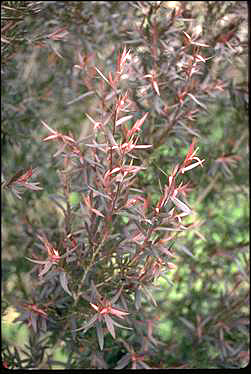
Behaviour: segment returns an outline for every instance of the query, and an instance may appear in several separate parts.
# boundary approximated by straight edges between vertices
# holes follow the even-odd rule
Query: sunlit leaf
[[[91,211],[97,215],[104,218],[105,217],[101,212],[94,208],[91,208]]]
[[[129,121],[132,117],[133,119],[133,115],[127,115],[129,116],[125,116],[116,121],[116,124],[114,125],[118,126],[124,123],[125,122]]]
[[[95,68],[96,70],[103,79],[110,85],[109,81],[107,79],[96,66]]]

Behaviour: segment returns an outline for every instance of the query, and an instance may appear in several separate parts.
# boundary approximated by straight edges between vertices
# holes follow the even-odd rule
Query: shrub
[[[153,325],[166,311],[165,296],[152,288],[163,279],[179,288],[179,276],[183,278],[183,284],[191,282],[196,273],[205,288],[211,275],[207,260],[203,258],[195,270],[193,260],[194,237],[189,236],[188,229],[203,237],[199,230],[201,221],[188,219],[192,212],[187,196],[199,196],[199,202],[209,197],[211,190],[223,171],[229,178],[233,176],[231,169],[244,155],[237,154],[241,143],[234,142],[234,130],[228,136],[229,144],[211,151],[206,135],[211,132],[203,127],[203,118],[210,118],[211,103],[216,101],[215,96],[229,89],[233,102],[238,101],[238,112],[245,118],[245,85],[237,90],[228,84],[225,63],[225,53],[237,60],[245,46],[243,40],[240,47],[234,44],[238,39],[238,31],[244,18],[240,9],[232,4],[229,10],[239,14],[238,18],[218,35],[212,35],[213,14],[218,6],[207,1],[204,10],[204,22],[209,33],[192,31],[196,24],[196,9],[182,2],[171,12],[161,3],[142,2],[130,5],[127,20],[136,12],[135,30],[120,29],[122,44],[133,47],[116,48],[101,69],[102,59],[91,50],[83,52],[78,47],[75,62],[71,62],[76,92],[82,87],[76,98],[72,97],[68,102],[68,108],[76,108],[73,118],[78,118],[80,100],[91,99],[91,105],[85,108],[85,126],[82,130],[53,125],[54,119],[61,118],[64,105],[59,104],[60,113],[52,116],[49,122],[44,117],[46,105],[40,106],[39,126],[44,144],[33,135],[35,145],[40,147],[38,155],[46,154],[45,158],[38,159],[36,168],[28,166],[4,179],[2,185],[9,205],[13,211],[20,211],[24,189],[36,191],[48,186],[50,200],[55,204],[56,210],[51,209],[51,215],[42,211],[47,196],[37,192],[27,195],[28,208],[18,225],[18,231],[11,239],[25,248],[25,255],[19,257],[34,264],[30,273],[29,292],[20,288],[23,298],[16,307],[20,314],[16,321],[22,321],[30,327],[29,348],[24,359],[17,350],[13,353],[6,347],[3,355],[11,367],[53,368],[57,364],[67,368],[145,368],[159,366],[157,358],[162,345],[153,334]],[[192,342],[180,335],[182,358],[171,343],[169,365],[182,365],[189,355],[191,367],[201,354],[203,365],[214,365],[211,360],[215,352],[205,355],[205,348],[211,349],[213,340],[222,352],[221,358],[214,359],[218,366],[232,355],[241,360],[242,347],[233,348],[223,335],[230,332],[230,326],[246,325],[245,318],[232,321],[228,308],[244,304],[247,296],[246,288],[233,299],[233,293],[246,278],[247,259],[244,254],[238,263],[240,271],[232,292],[226,292],[224,300],[227,309],[219,311],[219,302],[195,312],[202,306],[194,289],[184,297],[185,312],[180,313],[180,320],[192,333]],[[67,27],[60,27],[41,38],[41,56],[46,53],[67,68],[70,49],[63,42],[60,50],[53,44],[55,40],[62,42],[71,35]],[[110,22],[109,9],[117,14],[118,10],[104,1],[103,9],[96,1],[86,6],[93,18],[94,7],[97,11],[97,22],[101,13]],[[180,263],[175,247],[188,255],[176,279],[169,275]],[[51,348],[60,346],[67,355],[67,362],[56,362]],[[197,156],[196,136],[207,152],[206,162]],[[51,171],[39,183],[34,181],[43,167],[51,165]],[[174,311],[178,303],[174,301],[168,311],[170,319],[179,332]],[[210,178],[199,172],[188,170],[206,164]],[[26,144],[27,162],[35,153],[34,145]],[[40,93],[45,92],[40,82],[30,86],[36,100],[36,84]],[[220,333],[218,340],[210,335],[210,328],[215,331],[218,325]],[[17,201],[15,207],[8,193],[13,192]],[[212,284],[206,291],[210,296],[215,291]],[[81,5],[73,8],[77,14],[82,14]],[[233,274],[231,270],[224,278],[232,280]],[[202,124],[200,129],[195,127],[197,117]],[[99,49],[104,39],[101,35],[97,42]],[[227,339],[234,341],[240,338],[234,334]],[[197,352],[192,353],[191,344],[196,344]],[[219,256],[220,250],[212,251],[212,256]],[[17,154],[22,164],[23,150]],[[40,210],[30,214],[33,205]],[[45,9],[39,9],[44,16],[48,14]],[[222,314],[230,324],[224,325]],[[203,339],[204,345],[200,352],[199,345]],[[46,259],[41,254],[41,250],[46,251]],[[42,196],[40,203],[34,196]],[[50,143],[58,145],[56,151]],[[7,111],[4,120],[10,119]],[[240,245],[245,248],[245,238]],[[35,46],[38,40],[32,39]],[[230,99],[222,96],[225,102]]]

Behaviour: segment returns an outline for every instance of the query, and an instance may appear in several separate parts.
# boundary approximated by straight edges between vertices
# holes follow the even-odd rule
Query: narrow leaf
[[[59,276],[61,285],[64,290],[71,296],[72,296],[72,294],[68,287],[68,280],[65,272],[60,272]]]
[[[70,101],[67,103],[66,104],[66,105],[70,105],[84,98],[93,94],[94,94],[94,91],[90,91],[88,92],[87,92]]]
[[[164,278],[170,285],[172,288],[174,285],[174,284],[168,277],[163,275],[162,273],[160,276],[160,277]]]
[[[48,263],[48,260],[43,261],[35,260],[31,259],[27,257],[25,257],[26,259],[34,263],[40,264],[44,265],[44,264]]]
[[[195,131],[192,129],[188,127],[181,121],[180,120],[178,124],[182,127],[189,133],[190,133],[195,136],[199,138],[201,138],[201,137],[197,131]]]
[[[106,194],[104,194],[90,186],[89,184],[88,187],[88,188],[92,190],[96,195],[99,195],[110,200],[112,200],[111,197]]]
[[[175,228],[158,226],[158,227],[155,228],[155,231],[159,230],[162,231],[183,231],[183,229],[178,227]]]
[[[190,93],[188,93],[188,96],[190,96],[194,102],[198,104],[200,106],[205,110],[208,112],[208,111],[207,107],[203,104]]]
[[[110,83],[107,79],[96,66],[95,69],[106,82],[110,85]]]
[[[195,327],[194,326],[191,322],[186,319],[182,317],[178,317],[190,330],[195,331]]]
[[[90,328],[91,328],[96,321],[99,315],[97,312],[91,319],[90,321],[83,325],[79,328],[71,331],[74,331],[72,332],[76,331],[85,330],[85,332]]]
[[[54,134],[57,134],[57,132],[50,127],[43,121],[41,119],[42,124],[51,132]]]
[[[118,327],[130,330],[132,330],[132,328],[127,327],[120,324],[113,320],[113,324]]]
[[[96,328],[98,339],[99,344],[101,351],[103,350],[104,342],[104,336],[103,329],[99,321],[97,321]]]
[[[97,215],[104,218],[104,216],[101,212],[94,208],[91,208],[91,211]]]
[[[109,332],[110,332],[113,338],[116,339],[115,331],[114,329],[113,322],[112,318],[107,315],[104,315],[104,317],[106,324],[107,327]]]
[[[190,252],[186,246],[182,245],[181,245],[179,249],[186,253],[188,255],[193,258],[195,258],[195,256]]]
[[[31,314],[31,322],[34,332],[37,333],[37,316],[32,313]]]
[[[143,285],[142,287],[142,291],[147,298],[148,300],[152,301],[152,302],[156,307],[157,305],[157,304],[154,298],[148,288]]]
[[[196,42],[192,42],[193,45],[196,45],[202,47],[211,47],[209,45],[202,43]]]
[[[170,197],[173,203],[180,209],[187,214],[187,215],[192,213],[192,210],[184,203],[177,198],[175,197],[170,196],[172,197]]]
[[[97,120],[96,122],[89,114],[85,113],[85,114],[90,121],[95,125],[97,124]]]
[[[96,300],[100,301],[98,302],[101,303],[102,301],[102,297],[98,291],[92,279],[91,284],[92,293],[91,296],[91,301]]]
[[[153,80],[152,85],[153,83],[153,87],[157,94],[160,96],[160,94],[157,82],[156,80]]]
[[[47,265],[46,263],[43,269],[39,274],[40,278],[41,277],[48,272],[51,267],[53,264],[52,262],[47,262]]]
[[[136,291],[135,300],[135,304],[136,310],[139,310],[141,306],[141,293],[140,289],[137,289]]]
[[[116,121],[116,124],[114,125],[118,126],[124,123],[125,122],[126,122],[132,118],[133,116],[131,115],[127,115],[129,116],[125,116]]]
[[[123,288],[123,285],[119,290],[115,295],[115,297],[114,295],[110,301],[112,305],[113,304],[116,303],[120,296],[121,292]]]
[[[125,354],[117,363],[117,367],[116,365],[115,369],[121,369],[125,368],[128,364],[130,360],[130,353]]]

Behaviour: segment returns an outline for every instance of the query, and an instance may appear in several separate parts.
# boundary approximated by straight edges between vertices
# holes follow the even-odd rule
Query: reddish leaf
[[[104,317],[106,324],[107,327],[109,332],[110,332],[114,339],[116,338],[115,333],[114,327],[113,325],[113,321],[109,315],[104,315]]]

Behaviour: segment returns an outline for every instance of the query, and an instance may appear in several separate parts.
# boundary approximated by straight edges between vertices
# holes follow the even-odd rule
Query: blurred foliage
[[[235,368],[244,367],[249,362],[249,298],[249,192],[248,177],[249,151],[248,147],[247,28],[247,3],[239,1],[171,2],[144,2],[3,1],[1,5],[2,99],[2,128],[1,137],[2,159],[2,181],[9,179],[19,170],[34,167],[39,168],[39,181],[44,191],[26,192],[20,201],[8,192],[2,190],[2,267],[3,281],[2,315],[8,314],[9,308],[17,305],[17,300],[28,299],[33,286],[30,280],[30,266],[24,258],[36,242],[35,230],[47,226],[55,235],[55,241],[62,225],[62,216],[47,197],[55,191],[59,178],[55,171],[58,164],[52,145],[40,142],[46,134],[40,120],[46,121],[56,130],[73,134],[79,139],[91,134],[90,125],[84,113],[95,114],[97,99],[88,86],[91,70],[81,71],[74,67],[79,62],[79,53],[84,57],[84,66],[104,66],[104,74],[114,68],[116,52],[124,45],[130,48],[140,59],[143,72],[136,63],[134,79],[126,80],[137,104],[136,116],[142,110],[151,112],[150,125],[143,128],[142,140],[155,145],[149,158],[144,160],[147,170],[140,174],[137,186],[145,188],[155,204],[160,196],[160,188],[173,166],[182,159],[193,136],[197,137],[200,156],[206,159],[203,169],[196,169],[190,182],[193,188],[190,204],[202,222],[200,227],[181,235],[175,245],[177,269],[172,276],[173,287],[163,278],[159,278],[155,292],[158,304],[155,334],[161,342],[159,349],[149,360],[149,365],[161,368]],[[182,121],[165,132],[165,121],[161,114],[166,104],[175,105],[174,59],[171,52],[165,51],[167,39],[178,40],[169,48],[177,49],[182,43],[182,30],[191,35],[195,25],[200,25],[202,40],[211,47],[202,51],[205,58],[214,56],[206,61],[199,85],[207,84],[209,75],[223,82],[224,90],[216,94],[200,96],[201,103],[205,98],[207,110],[200,111],[195,120]],[[77,360],[74,353],[80,346],[71,347],[67,336],[65,341],[46,336],[41,339],[29,330],[27,341],[31,349],[23,358],[18,345],[6,332],[3,321],[2,357],[9,367],[25,367],[47,368],[51,361],[60,361],[62,356],[50,352],[44,357],[44,350],[49,344],[65,354],[66,368],[85,367],[88,358],[82,352]],[[148,74],[157,63],[161,96],[148,93],[142,101],[138,92],[145,86],[141,74]],[[118,348],[111,339],[105,352],[106,362],[112,368],[125,352],[123,346]],[[151,49],[153,20],[157,18],[159,56],[154,62]],[[182,15],[172,27],[172,14],[180,10]],[[147,303],[143,303],[151,316],[157,312]],[[73,194],[71,204],[77,204],[77,196]],[[88,333],[81,342],[88,345]]]

